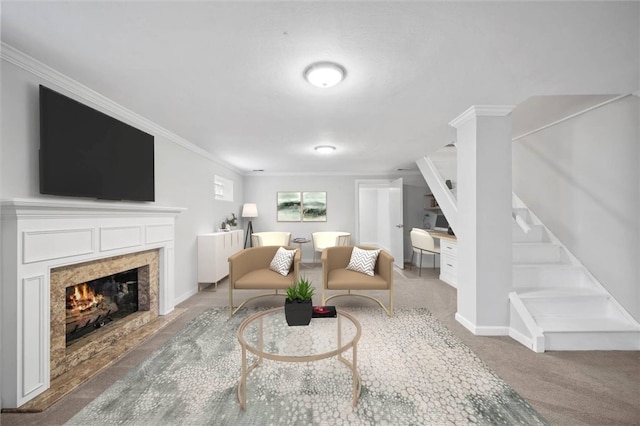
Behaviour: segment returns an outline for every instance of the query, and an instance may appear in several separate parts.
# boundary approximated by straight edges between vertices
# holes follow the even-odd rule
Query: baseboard
[[[532,350],[536,350],[534,348],[533,339],[525,335],[519,331],[513,328],[510,328],[509,333],[509,337],[510,337],[523,345],[528,348]]]
[[[466,328],[475,335],[482,336],[509,336],[509,326],[478,326],[473,323],[465,318],[457,312],[455,315],[455,319]]]
[[[174,306],[176,306],[181,303],[185,301],[194,295],[199,291],[198,287],[195,288],[185,293],[174,299]]]

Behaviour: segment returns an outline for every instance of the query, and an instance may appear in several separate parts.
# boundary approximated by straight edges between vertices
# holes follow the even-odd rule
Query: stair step
[[[608,294],[577,294],[569,296],[550,296],[552,292],[548,292],[546,296],[538,297],[529,296],[520,298],[534,320],[544,333],[551,332],[577,332],[626,331],[640,331],[639,327],[628,319],[609,299]]]
[[[512,226],[512,240],[514,243],[521,242],[549,242],[550,240],[547,232],[544,226],[536,224],[529,224],[530,228],[529,232],[525,233],[515,221],[513,221]]]
[[[524,219],[526,223],[531,224],[532,220],[530,212],[527,208],[521,208],[515,207],[511,209],[513,213],[520,216]]]
[[[512,266],[512,279],[513,285],[516,290],[523,288],[547,288],[551,287],[562,288],[578,288],[592,286],[593,284],[582,268],[578,266],[563,264],[521,264]]]
[[[534,319],[538,325],[546,333],[577,332],[581,333],[604,332],[640,332],[640,328],[635,326],[624,319],[613,317],[589,315],[546,315],[542,316],[536,316]]]
[[[513,263],[518,264],[553,264],[562,263],[567,261],[566,256],[563,256],[563,248],[558,245],[550,243],[513,243],[512,255]]]
[[[525,287],[516,289],[516,293],[522,300],[536,298],[562,298],[573,297],[594,296],[598,296],[603,294],[600,290],[588,287],[568,287]]]
[[[620,315],[610,302],[608,294],[602,293],[592,292],[580,295],[580,294],[565,295],[561,296],[551,291],[539,297],[527,297],[521,299],[529,311],[533,316],[550,314],[554,315],[558,314],[563,315],[585,314],[590,315],[618,316]]]

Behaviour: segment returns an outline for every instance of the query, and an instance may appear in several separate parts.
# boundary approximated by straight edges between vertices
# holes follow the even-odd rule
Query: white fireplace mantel
[[[166,315],[174,309],[174,259],[175,217],[186,209],[145,204],[122,203],[97,201],[59,201],[52,198],[1,200],[0,205],[2,232],[1,335],[2,341],[0,367],[2,408],[17,408],[49,388],[50,384],[50,272],[52,268],[148,250],[158,249],[160,256],[159,285],[159,315]]]
[[[122,215],[145,216],[175,216],[185,210],[185,208],[175,207],[166,207],[149,204],[117,203],[105,201],[63,201],[52,199],[12,199],[10,200],[1,200],[2,216],[3,220],[14,217],[63,216],[71,217],[84,216],[105,216]]]

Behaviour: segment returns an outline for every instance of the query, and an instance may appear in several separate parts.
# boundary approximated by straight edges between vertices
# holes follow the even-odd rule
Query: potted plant
[[[312,297],[314,293],[314,289],[311,284],[311,282],[304,277],[300,277],[298,281],[286,289],[287,297],[284,308],[288,326],[307,325],[310,323],[313,314]]]
[[[224,222],[223,223],[223,228],[228,230],[233,229],[236,225],[237,227],[237,218],[234,212],[232,214],[231,218],[226,218]]]

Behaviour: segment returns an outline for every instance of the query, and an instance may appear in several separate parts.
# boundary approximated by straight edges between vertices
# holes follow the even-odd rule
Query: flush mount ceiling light
[[[322,154],[327,154],[331,153],[337,149],[333,146],[327,145],[319,145],[321,146],[316,146],[314,149],[318,152]]]
[[[322,88],[329,88],[334,86],[341,82],[346,77],[346,70],[339,64],[331,62],[318,62],[310,65],[304,70],[304,76],[307,81],[313,85]]]

